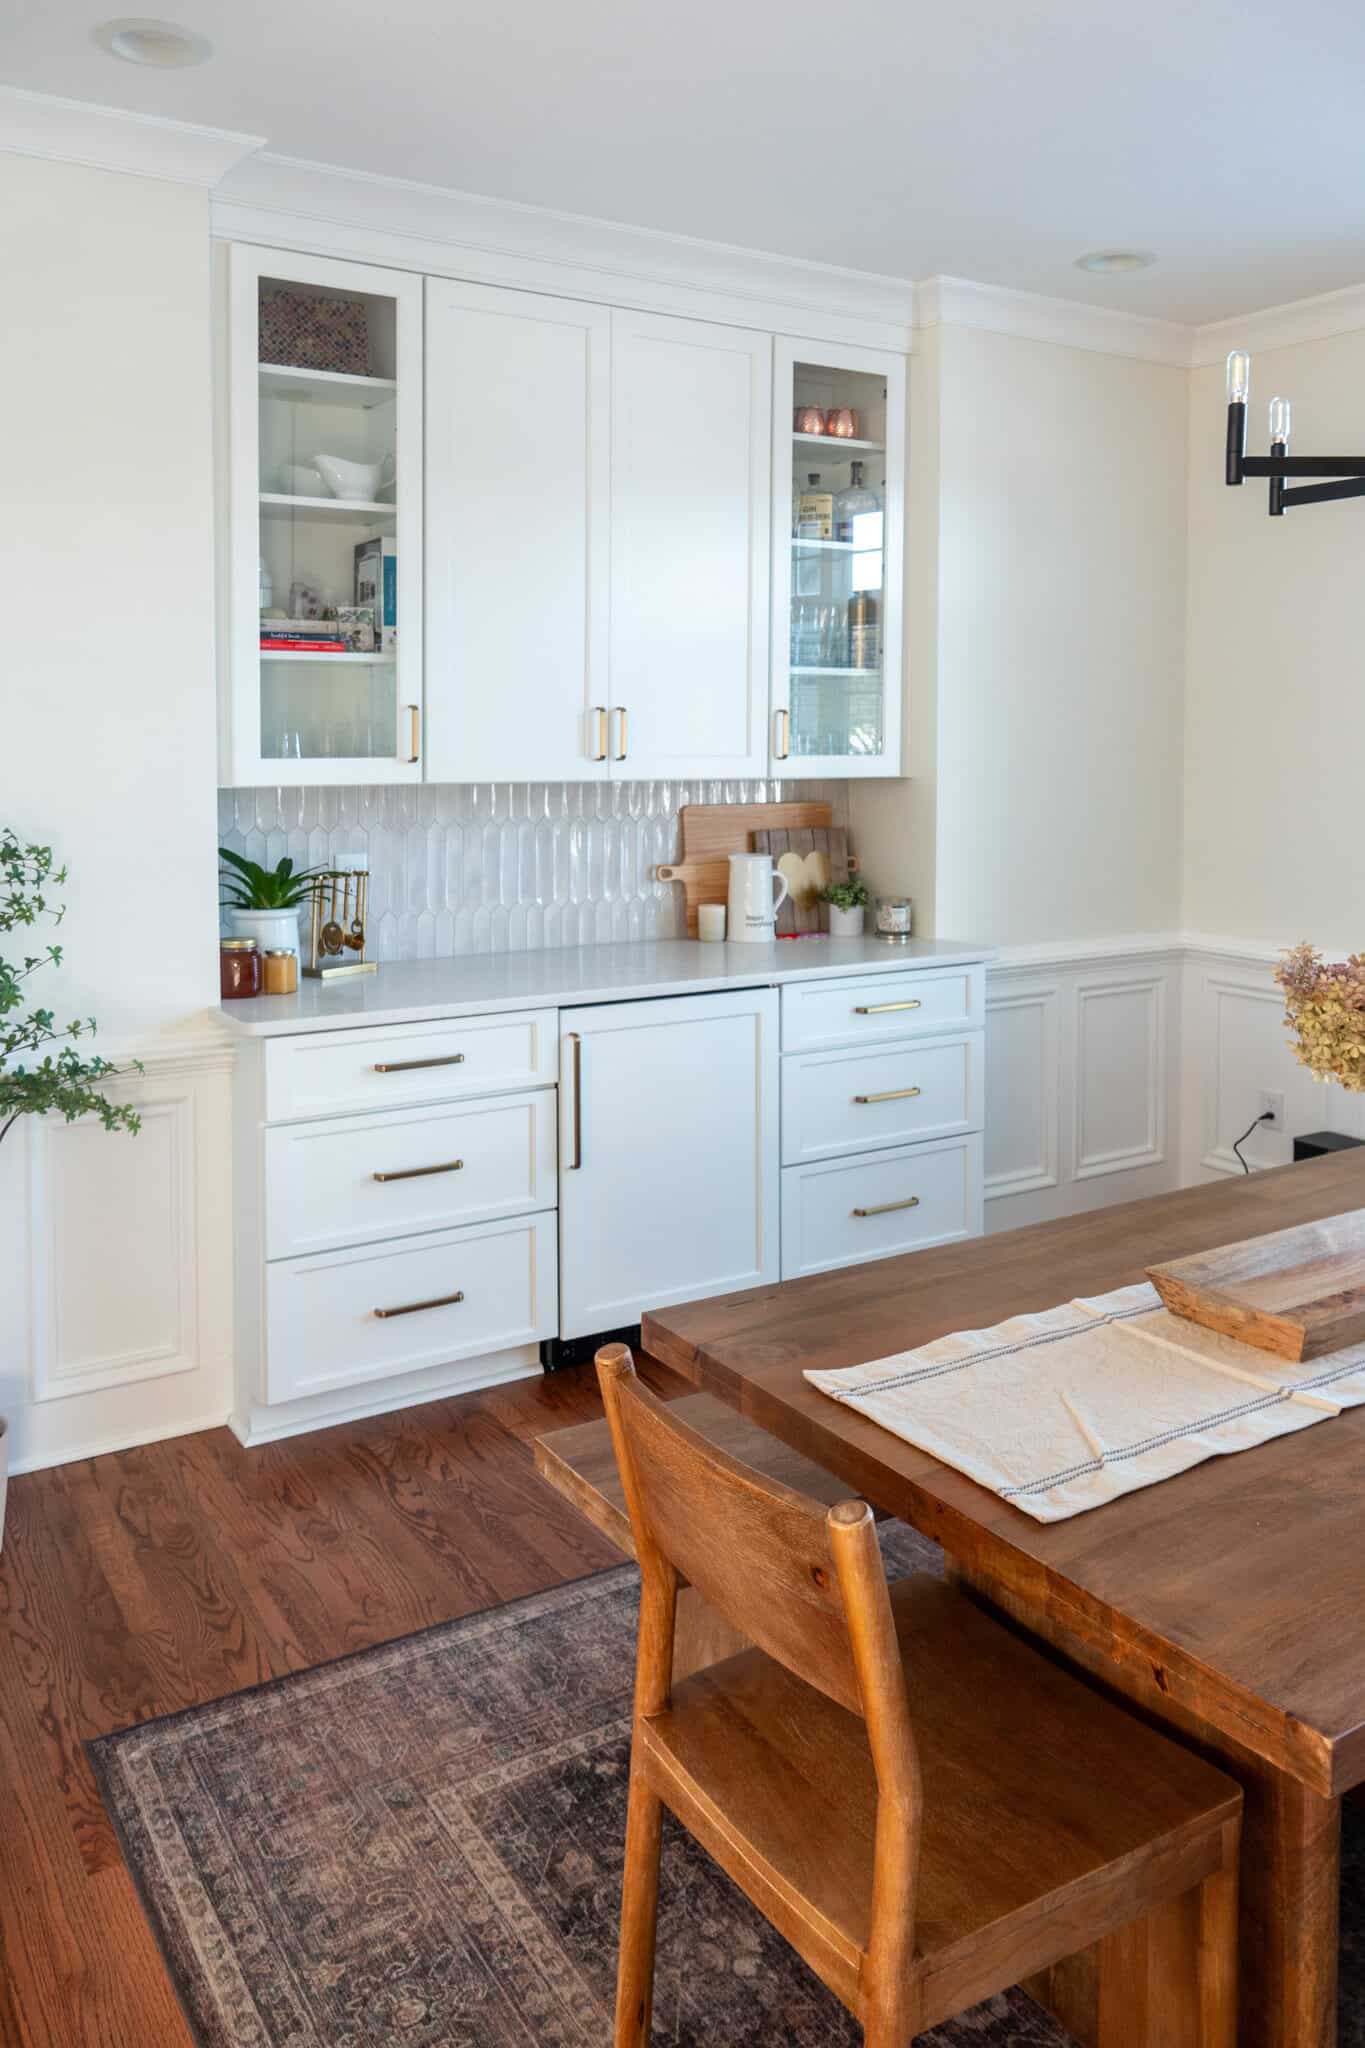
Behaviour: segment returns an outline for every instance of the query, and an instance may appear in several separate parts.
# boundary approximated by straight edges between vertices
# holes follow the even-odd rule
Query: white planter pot
[[[839,938],[854,938],[862,936],[864,929],[864,909],[861,905],[852,909],[843,909],[831,902],[828,907],[830,937]]]
[[[9,1435],[8,1426],[4,1418],[0,1416],[0,1551],[3,1551],[9,1448]]]
[[[260,953],[278,950],[287,950],[299,955],[299,909],[246,910],[234,908],[229,913],[235,936],[255,938]]]

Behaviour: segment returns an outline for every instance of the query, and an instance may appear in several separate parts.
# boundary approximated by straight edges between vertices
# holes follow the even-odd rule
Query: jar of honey
[[[292,994],[298,992],[298,961],[296,953],[289,949],[266,950],[263,968],[263,992],[268,995]]]
[[[220,994],[223,1001],[253,997],[262,991],[262,963],[256,940],[252,938],[226,938],[220,940]]]

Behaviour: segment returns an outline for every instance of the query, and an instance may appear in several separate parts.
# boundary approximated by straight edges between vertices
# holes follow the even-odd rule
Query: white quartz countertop
[[[509,1010],[634,1000],[833,977],[872,970],[889,973],[983,962],[993,957],[993,947],[945,940],[913,940],[906,944],[814,936],[765,944],[709,944],[688,940],[615,944],[386,963],[374,974],[330,982],[304,979],[296,995],[246,998],[221,1005],[223,1023],[244,1036],[271,1037],[366,1025],[386,1025]]]

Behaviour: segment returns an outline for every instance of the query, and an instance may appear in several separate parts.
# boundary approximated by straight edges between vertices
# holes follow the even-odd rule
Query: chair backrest
[[[597,1353],[598,1370],[641,1567],[646,1579],[666,1565],[761,1650],[868,1722],[875,1754],[884,1747],[880,1735],[913,1754],[904,1684],[886,1582],[871,1512],[863,1502],[848,1502],[829,1509],[741,1464],[682,1422],[638,1380],[628,1348],[614,1344]]]

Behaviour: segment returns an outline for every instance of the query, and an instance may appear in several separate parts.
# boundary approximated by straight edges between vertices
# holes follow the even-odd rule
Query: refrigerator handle
[[[579,1033],[571,1032],[566,1035],[570,1050],[571,1072],[571,1096],[573,1131],[571,1155],[567,1163],[569,1170],[580,1170],[582,1166],[582,1105],[581,1082],[581,1039]]]

